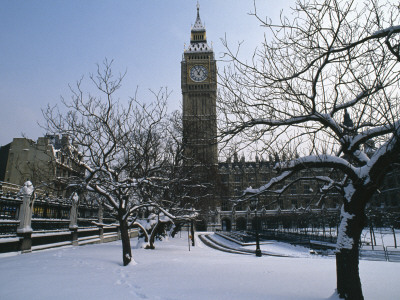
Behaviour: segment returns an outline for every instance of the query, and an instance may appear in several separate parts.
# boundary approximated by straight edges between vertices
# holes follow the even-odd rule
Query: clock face
[[[201,65],[194,65],[190,70],[190,78],[195,82],[201,82],[203,81],[207,78],[208,74],[208,69]]]

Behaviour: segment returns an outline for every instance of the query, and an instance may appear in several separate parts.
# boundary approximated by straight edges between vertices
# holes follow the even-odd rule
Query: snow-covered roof
[[[211,47],[205,42],[200,42],[202,43],[191,43],[185,51],[186,52],[211,52],[213,51]]]
[[[205,31],[205,27],[203,25],[200,18],[199,11],[199,7],[200,9],[199,3],[197,3],[197,17],[195,23],[192,28],[192,31]]]

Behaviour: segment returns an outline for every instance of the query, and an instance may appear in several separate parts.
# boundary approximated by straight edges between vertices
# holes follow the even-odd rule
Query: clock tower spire
[[[218,201],[215,196],[215,184],[217,180],[218,159],[217,154],[217,128],[216,109],[217,87],[217,72],[213,49],[207,43],[206,34],[206,30],[200,18],[199,6],[197,3],[197,15],[196,20],[191,29],[190,44],[184,51],[181,66],[181,81],[183,110],[182,115],[184,152],[184,165],[192,176],[192,184],[193,188],[189,193],[189,198],[194,200],[193,206],[202,211],[203,216],[218,206]],[[207,190],[198,187],[207,187]]]
[[[181,64],[181,84],[183,100],[183,136],[186,147],[185,149],[186,165],[196,165],[217,166],[217,146],[216,137],[217,133],[216,114],[217,79],[216,64],[213,49],[208,45],[206,37],[206,30],[200,18],[199,5],[197,2],[197,17],[194,24],[191,29],[190,45],[184,50],[183,57]]]

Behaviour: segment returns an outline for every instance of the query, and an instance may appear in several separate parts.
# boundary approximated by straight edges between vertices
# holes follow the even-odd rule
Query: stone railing
[[[0,197],[0,253],[18,251],[24,253],[47,248],[69,245],[79,245],[91,243],[98,243],[116,240],[120,238],[119,225],[114,223],[116,219],[104,218],[102,206],[97,206],[97,216],[86,218],[78,217],[79,212],[85,213],[85,206],[79,204],[79,197],[76,193],[67,201],[50,201],[43,198],[37,201],[35,200],[36,192],[30,182],[26,182],[22,188],[16,193],[14,189],[4,190]],[[36,206],[48,209],[51,215],[60,215],[60,218],[49,217],[51,218],[37,217],[34,213],[34,205]],[[137,236],[137,231],[133,229],[130,233],[131,237]],[[93,213],[93,208],[91,205],[89,208]],[[38,213],[43,213],[42,209],[39,209]]]

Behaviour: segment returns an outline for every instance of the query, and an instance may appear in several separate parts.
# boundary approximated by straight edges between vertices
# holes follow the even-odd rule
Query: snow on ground
[[[197,239],[197,245],[188,251],[187,237],[170,238],[162,242],[156,242],[156,250],[133,249],[134,263],[126,267],[122,266],[121,241],[102,244],[60,248],[13,256],[4,256],[0,258],[0,299],[86,299],[147,299],[178,300],[205,299],[209,300],[262,299],[337,299],[334,293],[336,283],[334,258],[315,256],[297,258],[263,257],[259,258],[251,255],[231,254],[208,248]],[[360,261],[360,269],[365,299],[397,299],[400,292],[398,281],[400,274],[400,263]],[[304,255],[304,249],[289,246],[275,245],[275,250],[281,249],[300,256]],[[133,247],[138,239],[131,239]]]
[[[275,241],[260,241],[260,248],[262,251],[266,251],[270,253],[275,254],[296,257],[311,257],[310,249],[302,246],[298,246],[287,243]],[[255,249],[255,245],[244,246],[242,247],[238,246],[238,244],[228,240],[218,235],[214,235],[214,239],[225,244],[226,245],[235,248],[242,249],[240,248],[249,249]]]
[[[297,257],[310,257],[310,249],[305,247],[292,245],[287,243],[281,242],[273,242],[271,243],[262,244],[261,242],[260,248],[262,251],[266,251],[270,253],[290,256]],[[246,246],[246,248],[250,249],[254,249],[256,247],[252,246]]]

